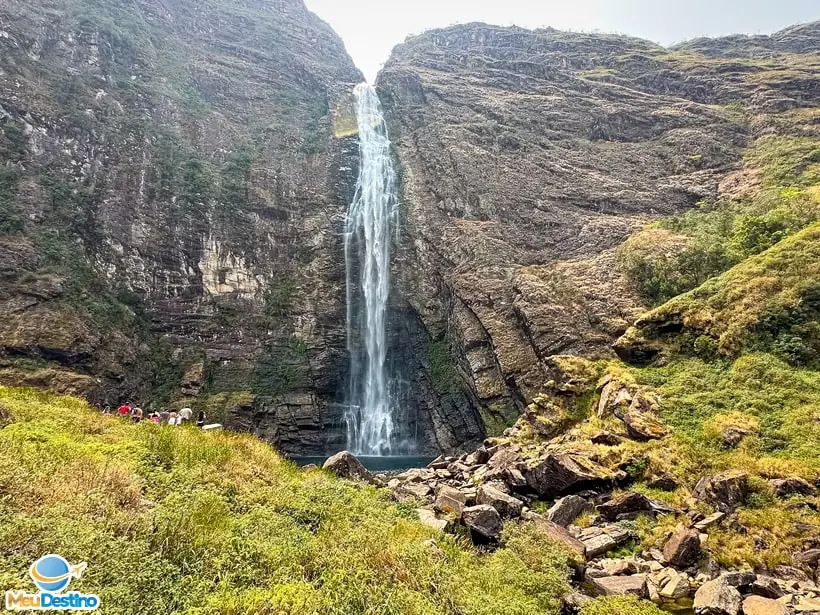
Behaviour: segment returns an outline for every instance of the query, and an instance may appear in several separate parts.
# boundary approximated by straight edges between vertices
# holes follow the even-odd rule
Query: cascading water
[[[354,90],[359,135],[360,167],[355,196],[347,213],[345,233],[346,286],[347,290],[347,342],[351,363],[349,400],[346,414],[348,449],[359,455],[389,455],[393,452],[395,425],[386,371],[387,348],[386,319],[390,285],[390,261],[392,233],[398,230],[398,204],[395,174],[390,152],[390,142],[380,102],[374,88],[366,84],[359,84]]]

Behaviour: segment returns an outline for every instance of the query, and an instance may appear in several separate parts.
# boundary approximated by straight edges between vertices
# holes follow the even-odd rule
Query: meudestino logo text
[[[88,565],[85,561],[71,566],[66,559],[59,555],[49,554],[37,560],[29,569],[29,574],[40,592],[32,594],[24,591],[7,590],[5,596],[5,606],[7,610],[19,611],[78,610],[94,610],[100,607],[100,598],[94,594],[85,594],[78,592],[70,592],[64,593],[73,578],[79,579]]]

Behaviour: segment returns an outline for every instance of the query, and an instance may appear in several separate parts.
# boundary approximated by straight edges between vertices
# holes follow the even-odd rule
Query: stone
[[[593,599],[580,593],[565,594],[561,599],[561,615],[578,615],[583,607],[592,601]]]
[[[628,389],[620,382],[616,380],[612,380],[603,387],[597,410],[597,414],[599,418],[605,418],[613,414],[617,408],[621,406],[626,410],[632,402],[632,396]]]
[[[757,575],[756,580],[752,583],[751,588],[752,593],[765,598],[776,599],[783,597],[786,594],[774,578],[762,575]]]
[[[434,504],[434,508],[436,511],[454,515],[460,519],[466,506],[467,498],[466,494],[452,487],[444,485],[439,487]]]
[[[323,469],[328,470],[340,478],[353,480],[370,483],[374,483],[374,477],[354,455],[348,451],[342,451],[327,459],[323,465]]]
[[[614,596],[633,595],[639,598],[647,598],[647,580],[645,575],[633,575],[631,576],[614,576],[591,579],[591,583],[596,593],[602,596]]]
[[[627,531],[616,527],[586,539],[581,539],[586,549],[587,557],[590,560],[605,554],[616,547],[626,543],[630,540],[631,534]]]
[[[659,586],[659,596],[664,599],[671,601],[676,601],[690,596],[691,592],[691,586],[689,577],[685,574],[672,570],[670,572]]]
[[[436,516],[435,512],[429,509],[417,509],[416,511],[420,522],[428,527],[441,531],[445,531],[448,529],[449,523],[447,519],[441,519]]]
[[[742,602],[743,615],[788,615],[788,609],[781,603],[775,600],[758,596],[749,596]]]
[[[670,565],[679,568],[685,568],[694,564],[700,556],[701,548],[700,540],[698,531],[690,529],[683,525],[678,525],[675,531],[665,544],[663,550],[664,557]]]
[[[546,516],[547,519],[563,527],[566,527],[573,523],[578,516],[593,509],[592,505],[585,499],[576,495],[571,495],[557,500],[551,508],[547,511]]]
[[[801,597],[793,607],[794,611],[797,613],[820,613],[820,598],[815,598]]]
[[[606,574],[606,576],[617,576],[632,575],[639,572],[635,561],[631,559],[605,559],[600,562],[601,567]]]
[[[788,478],[786,479],[774,479],[769,481],[777,497],[785,498],[796,495],[810,496],[816,494],[816,489],[808,482],[800,478]]]
[[[400,501],[417,500],[425,502],[427,501],[428,496],[432,495],[433,490],[427,483],[403,483],[396,489],[395,493],[396,499]]]
[[[462,517],[463,523],[472,531],[475,540],[476,535],[491,542],[497,542],[499,538],[502,527],[501,518],[496,509],[488,505],[475,505],[477,506],[468,507],[463,510]]]
[[[537,529],[545,535],[550,540],[563,546],[573,553],[577,554],[579,562],[585,562],[587,558],[586,548],[584,543],[571,535],[566,529],[559,525],[548,520],[544,517],[535,513],[528,513],[527,519],[533,522]]]
[[[740,570],[727,572],[720,575],[719,579],[731,586],[737,588],[749,588],[755,581],[757,577],[755,572],[751,570]]]
[[[795,555],[793,559],[795,563],[816,568],[820,562],[820,548],[814,548]]]
[[[795,581],[808,581],[810,580],[807,574],[803,571],[795,567],[783,565],[779,565],[775,567],[774,572],[777,578]]]
[[[625,492],[598,506],[598,512],[608,521],[615,521],[618,517],[627,513],[650,512],[652,509],[650,502],[645,496],[636,492]]]
[[[719,524],[722,520],[726,518],[727,514],[723,512],[717,512],[703,518],[693,525],[693,528],[700,532],[702,532],[715,525]]]
[[[656,415],[645,412],[640,412],[631,408],[624,413],[622,419],[627,428],[629,434],[634,440],[643,441],[661,439],[665,438],[669,433],[669,429]]]
[[[579,455],[561,454],[549,454],[532,462],[521,470],[527,485],[536,491],[539,495],[549,497],[562,494],[568,490],[583,485],[606,482],[612,478],[612,473],[592,461]]]
[[[486,448],[481,447],[466,456],[465,463],[470,466],[486,464],[490,460],[490,455]]]
[[[699,588],[695,594],[693,607],[696,615],[738,615],[742,600],[740,591],[728,584],[722,577],[708,582]]]
[[[614,433],[607,431],[603,431],[593,435],[590,439],[593,444],[607,446],[618,446],[623,442],[623,438]]]
[[[477,490],[476,503],[489,505],[496,509],[502,518],[515,518],[520,516],[523,505],[522,501],[488,485],[480,485]]]
[[[700,479],[693,490],[693,497],[704,502],[725,513],[731,513],[744,502],[748,487],[748,475],[742,472],[732,470],[711,476],[706,476]]]
[[[653,477],[647,482],[647,486],[652,489],[670,492],[676,490],[679,486],[678,481],[670,474],[664,473]]]

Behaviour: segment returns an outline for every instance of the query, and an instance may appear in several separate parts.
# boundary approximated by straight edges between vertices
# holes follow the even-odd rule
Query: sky
[[[528,28],[551,27],[565,30],[614,32],[640,37],[666,45],[701,36],[718,36],[735,33],[768,34],[792,24],[820,19],[820,0],[306,0],[307,7],[330,24],[343,39],[350,55],[371,83],[395,45],[401,43],[408,35],[420,33],[428,29],[478,21],[499,25],[517,25]]]

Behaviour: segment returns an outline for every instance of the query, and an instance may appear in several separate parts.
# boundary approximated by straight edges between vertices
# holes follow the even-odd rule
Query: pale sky
[[[330,24],[343,39],[350,55],[371,83],[395,45],[401,43],[409,34],[416,34],[428,29],[476,21],[500,25],[516,25],[531,28],[551,26],[563,30],[616,32],[640,37],[666,45],[701,36],[717,36],[735,33],[768,34],[792,24],[820,19],[820,0],[306,0],[307,7]]]

